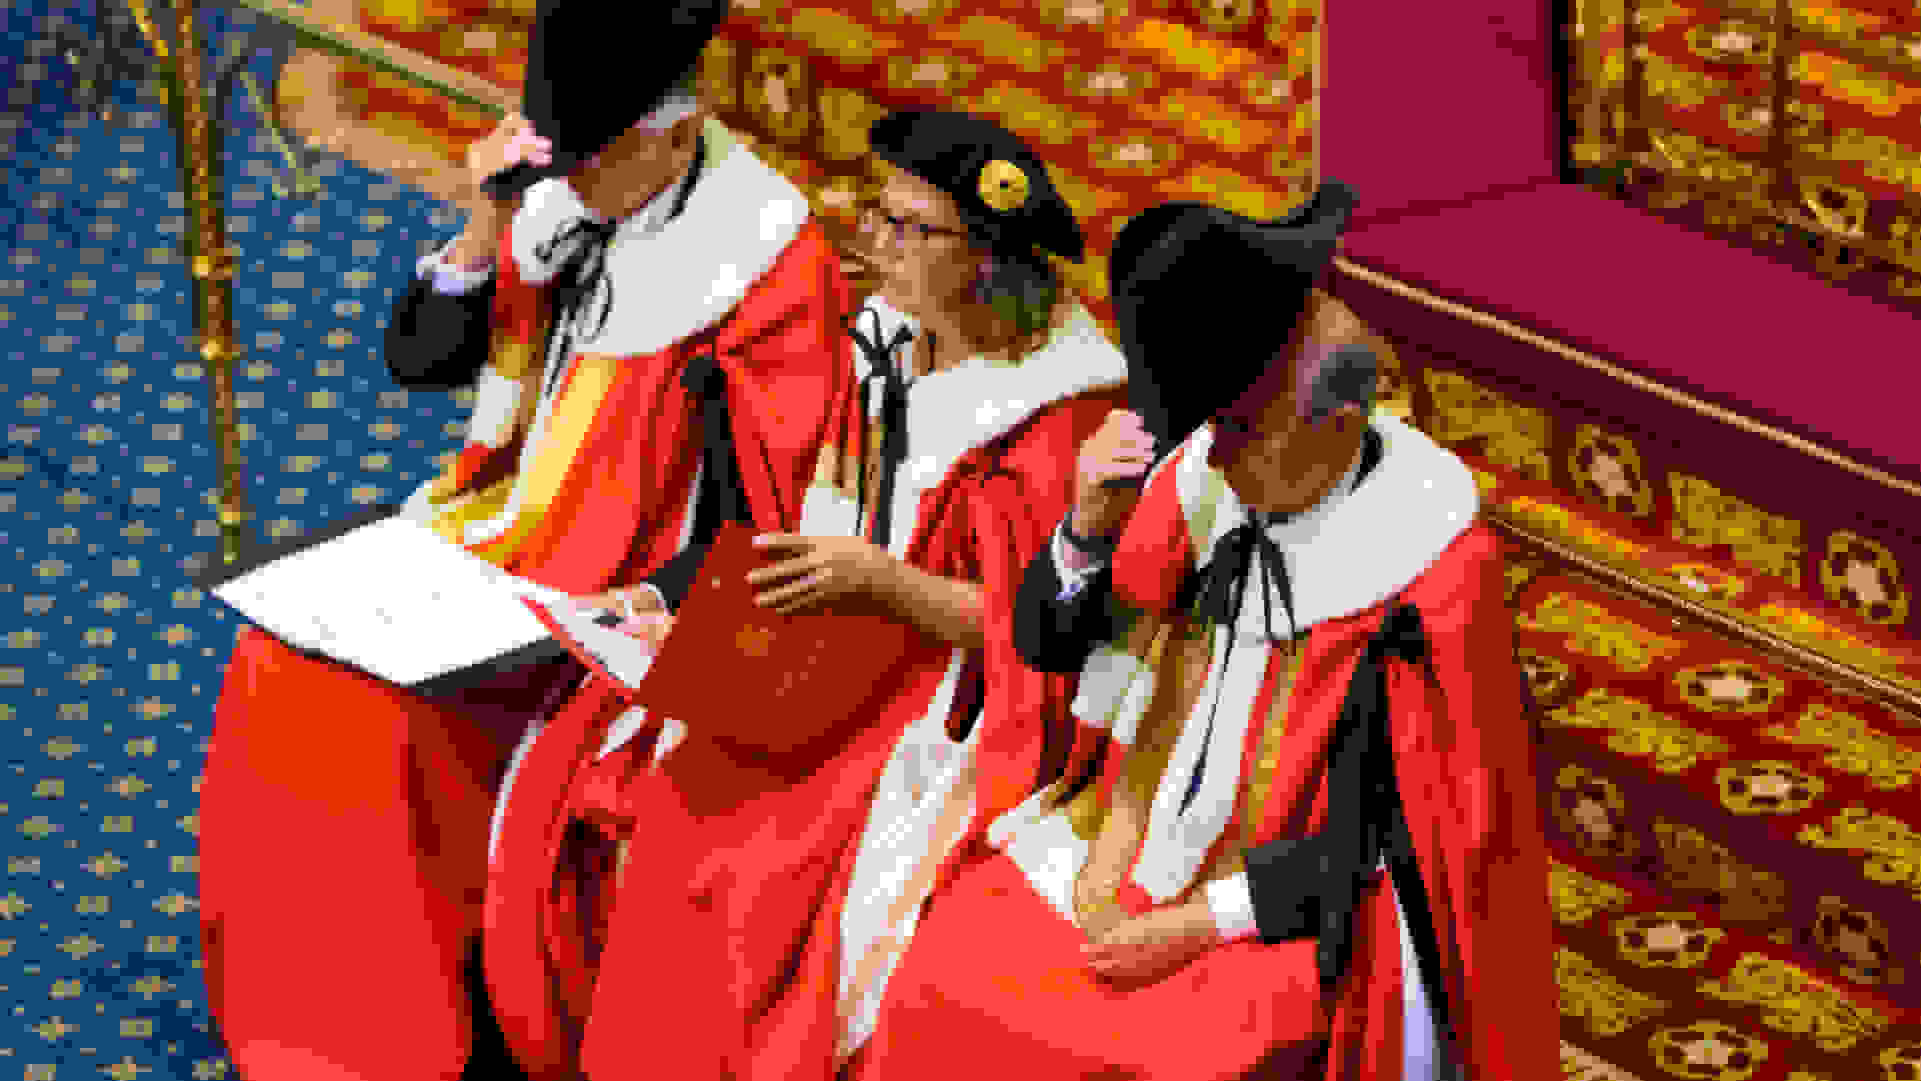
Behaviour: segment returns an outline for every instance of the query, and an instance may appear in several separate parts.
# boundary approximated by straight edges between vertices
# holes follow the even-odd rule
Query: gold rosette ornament
[[[1029,181],[1024,171],[1014,163],[1003,159],[995,159],[986,163],[981,171],[977,191],[984,203],[993,210],[1004,213],[1020,207],[1027,201],[1030,189]]]

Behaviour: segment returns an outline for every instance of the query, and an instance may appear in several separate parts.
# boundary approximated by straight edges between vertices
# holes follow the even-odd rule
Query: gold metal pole
[[[209,384],[211,425],[218,458],[219,490],[216,504],[223,562],[237,561],[246,542],[243,528],[252,516],[246,507],[232,368],[238,354],[233,342],[231,307],[233,253],[226,242],[217,137],[207,103],[202,57],[197,36],[195,0],[175,0],[176,29],[170,100],[175,116],[185,198],[191,223],[183,247],[191,277],[199,353]]]

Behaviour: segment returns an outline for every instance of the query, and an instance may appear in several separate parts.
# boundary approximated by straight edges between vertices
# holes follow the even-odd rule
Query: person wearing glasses
[[[1047,258],[1081,259],[1083,236],[1042,162],[1021,139],[982,117],[942,110],[903,110],[878,119],[868,134],[889,174],[860,231],[880,283],[847,324],[846,357],[862,391],[822,451],[796,532],[760,535],[768,561],[749,576],[761,604],[780,614],[802,614],[830,601],[868,601],[919,631],[930,648],[898,669],[861,717],[839,719],[846,741],[779,760],[734,749],[677,720],[623,707],[608,685],[594,682],[560,710],[532,746],[503,802],[488,907],[488,977],[524,1065],[603,1076],[720,1077],[726,1071],[762,1071],[785,1052],[755,1050],[800,1037],[805,1060],[827,1072],[864,1038],[890,966],[936,871],[972,825],[973,764],[981,753],[1042,771],[1040,715],[1065,710],[1072,681],[1027,670],[1014,652],[1005,617],[1020,573],[1072,500],[1073,451],[1124,398],[1124,359],[1055,273]],[[669,635],[688,580],[660,578],[621,597],[639,612],[629,631],[656,644]],[[777,1015],[774,1029],[749,1032],[751,1022]],[[726,679],[726,658],[714,657],[713,678]]]
[[[695,93],[697,60],[729,8],[725,0],[667,0],[637,6],[613,34],[603,5],[582,0],[540,0],[529,45],[523,110],[468,150],[467,226],[459,236],[413,265],[388,325],[383,359],[398,384],[432,392],[472,386],[476,398],[465,442],[439,477],[416,492],[405,512],[497,568],[600,605],[732,518],[772,530],[794,526],[829,416],[853,397],[841,325],[852,303],[837,253],[799,190],[708,115]],[[201,882],[210,999],[240,1073],[277,1081],[451,1078],[512,1076],[478,979],[489,820],[514,741],[584,671],[560,652],[454,694],[420,695],[303,654],[252,628],[241,635],[226,669],[202,795]]]
[[[961,1081],[983,1061],[1014,1077],[1157,1081],[1250,1078],[1446,1081],[1553,1076],[1559,1025],[1544,843],[1497,536],[1477,520],[1478,485],[1462,461],[1411,426],[1371,413],[1382,341],[1320,288],[1356,197],[1331,180],[1291,215],[1263,222],[1199,203],[1166,203],[1134,217],[1116,238],[1109,269],[1132,399],[1082,451],[1076,505],[1028,568],[1012,614],[1016,647],[1037,670],[1082,674],[1071,720],[1075,753],[1059,781],[994,819],[983,851],[936,896],[880,1017],[869,1052],[843,1081]],[[1264,312],[1269,318],[1204,322],[1207,311]]]

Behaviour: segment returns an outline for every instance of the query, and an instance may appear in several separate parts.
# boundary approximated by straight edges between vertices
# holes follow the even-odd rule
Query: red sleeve
[[[851,354],[843,322],[852,304],[851,293],[840,268],[840,258],[818,223],[810,220],[749,292],[722,328],[716,347],[728,380],[728,396],[735,429],[737,459],[756,523],[761,529],[795,529],[822,443],[838,437],[837,421],[844,422],[857,396]]]
[[[1459,537],[1407,593],[1422,614],[1436,678],[1431,684],[1417,669],[1399,663],[1388,666],[1396,765],[1408,821],[1431,902],[1446,976],[1447,997],[1469,1077],[1513,1078],[1554,1076],[1558,1061],[1559,1016],[1543,836],[1531,736],[1522,708],[1498,539],[1483,525]]]
[[[988,821],[1027,797],[1038,778],[1049,730],[1048,718],[1056,718],[1055,732],[1070,731],[1069,708],[1077,687],[1078,677],[1042,673],[1026,666],[1012,643],[1015,598],[1028,563],[1040,552],[1072,505],[1075,469],[1080,444],[1096,430],[1111,410],[1125,406],[1122,390],[1085,393],[1050,407],[1015,431],[997,470],[982,477],[972,515],[983,588],[985,646],[984,659],[995,723],[981,735],[982,821]],[[1064,749],[1077,761],[1085,748]]]

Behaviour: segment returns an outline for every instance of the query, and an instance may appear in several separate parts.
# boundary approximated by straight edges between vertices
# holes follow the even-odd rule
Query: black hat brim
[[[1277,220],[1259,221],[1202,203],[1180,202],[1157,205],[1130,220],[1117,236],[1110,258],[1111,301],[1129,373],[1130,405],[1163,447],[1180,442],[1246,391],[1289,343],[1313,288],[1330,267],[1336,239],[1354,206],[1353,192],[1344,185],[1330,181],[1297,210]]]
[[[592,153],[576,153],[554,152],[546,165],[537,165],[527,162],[520,162],[487,178],[482,185],[483,192],[491,198],[498,200],[516,198],[540,180],[569,175],[576,171],[592,157]]]
[[[1084,259],[1085,241],[1077,220],[1051,180],[1043,162],[1022,140],[998,125],[973,114],[930,109],[906,109],[881,117],[869,129],[869,145],[876,157],[935,186],[951,198],[973,237],[992,250],[1040,249],[1077,263]],[[993,210],[981,198],[977,186],[981,167],[998,158],[1018,164],[1029,180],[1027,203],[1010,213]]]

